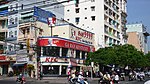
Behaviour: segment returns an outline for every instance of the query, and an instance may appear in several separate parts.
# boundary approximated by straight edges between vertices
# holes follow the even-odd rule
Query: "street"
[[[36,80],[31,78],[27,78],[27,80],[26,84],[68,84],[66,77],[58,77],[60,78],[56,77],[52,77],[54,78],[50,78],[48,79],[46,78],[42,80]],[[0,77],[0,84],[16,84],[15,79],[17,78],[15,77]],[[139,80],[131,81],[126,80],[128,81],[120,81],[120,84],[144,84],[144,82],[148,81],[150,78],[146,78],[145,81],[137,81]],[[88,78],[89,83],[92,84],[98,84],[98,78],[94,78],[92,79]]]

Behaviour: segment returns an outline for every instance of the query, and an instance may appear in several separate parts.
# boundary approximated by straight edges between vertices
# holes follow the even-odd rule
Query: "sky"
[[[131,23],[129,24],[133,23],[137,23],[135,22],[141,23],[142,22],[145,27],[146,25],[147,32],[150,33],[150,0],[127,0],[127,15],[128,13],[127,19],[127,23]],[[150,35],[148,38],[148,48],[150,52]]]

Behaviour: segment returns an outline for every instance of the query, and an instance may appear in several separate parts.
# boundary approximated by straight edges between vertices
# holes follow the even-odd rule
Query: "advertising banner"
[[[57,46],[61,47],[74,49],[79,50],[90,52],[93,52],[95,50],[93,46],[82,44],[81,43],[68,40],[57,38],[42,38],[44,39],[39,39],[38,41],[38,45],[41,46]]]

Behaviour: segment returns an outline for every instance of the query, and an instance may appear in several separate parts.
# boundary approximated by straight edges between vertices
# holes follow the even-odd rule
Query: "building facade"
[[[96,49],[98,49],[104,47],[110,46],[113,44],[117,44],[117,45],[121,44],[125,44],[126,42],[126,27],[125,25],[127,21],[126,20],[127,15],[126,6],[127,0],[79,0],[79,4],[77,5],[73,4],[75,3],[74,1],[70,1],[69,4],[64,4],[65,9],[64,14],[64,16],[65,20],[70,22],[81,28],[86,30],[91,31],[94,33],[95,33],[95,38],[96,46],[95,44]]]
[[[90,52],[94,52],[95,51],[94,44],[94,33],[92,33],[88,31],[84,30],[69,24],[62,24],[53,28],[53,37],[48,36],[40,37],[38,39],[38,47],[40,48],[38,52],[41,52],[37,54],[40,58],[40,70],[44,77],[45,76],[54,76],[63,75],[67,75],[67,70],[71,68],[71,70],[76,71],[85,71],[83,68],[85,67],[84,62],[85,64],[85,59],[87,58],[87,54]]]
[[[147,38],[150,34],[146,31],[146,27],[141,23],[138,23],[134,24],[129,24],[125,27],[127,27],[127,31],[128,37],[127,43],[132,45],[135,46],[138,50],[143,52],[144,54],[148,53],[148,45],[147,41],[148,43],[148,38]]]

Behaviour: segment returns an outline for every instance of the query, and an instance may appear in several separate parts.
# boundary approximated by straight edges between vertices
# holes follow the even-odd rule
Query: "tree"
[[[91,61],[92,61],[99,64],[105,65],[109,65],[111,64],[116,65],[120,67],[124,67],[123,68],[127,66],[131,66],[131,68],[139,67],[143,67],[146,66],[147,62],[147,60],[143,53],[142,52],[137,50],[134,46],[127,44],[123,45],[114,45],[110,47],[102,48],[101,48],[98,50],[92,53],[89,53],[86,61],[88,65]]]

